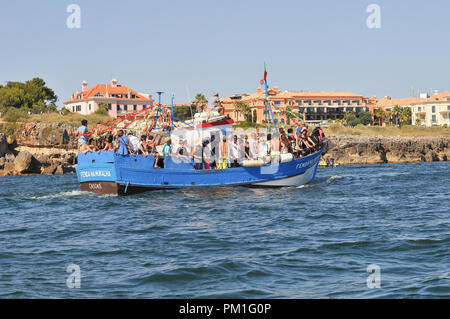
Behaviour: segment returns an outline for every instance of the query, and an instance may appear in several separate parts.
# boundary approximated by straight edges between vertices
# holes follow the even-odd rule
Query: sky
[[[198,92],[210,97],[216,90],[221,96],[256,92],[266,61],[269,86],[278,86],[280,90],[305,91],[344,91],[369,96],[403,98],[412,97],[412,91],[422,92],[450,90],[450,42],[447,37],[450,30],[450,0],[421,1],[401,0],[290,1],[280,0],[177,1],[55,0],[0,0],[0,85],[10,81],[24,81],[40,76],[58,95],[58,106],[70,98],[73,92],[81,89],[81,81],[87,81],[90,87],[96,84],[107,83],[114,77],[122,84],[142,93],[148,93],[156,97],[156,91],[164,91],[162,103],[169,103],[171,94],[175,95],[175,103],[185,103],[193,100]],[[66,21],[71,14],[66,11],[70,3],[80,6],[80,28],[68,28]],[[373,12],[366,12],[370,4],[380,5],[380,28],[368,28],[366,21]]]

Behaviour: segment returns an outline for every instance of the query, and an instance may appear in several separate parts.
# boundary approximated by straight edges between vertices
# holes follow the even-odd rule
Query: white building
[[[412,118],[412,125],[423,125],[428,127],[433,126],[441,126],[445,125],[450,126],[450,92],[447,91],[440,94],[436,92],[433,96],[426,98],[424,102],[417,103],[411,104]]]
[[[120,85],[116,79],[112,79],[110,84],[99,84],[89,89],[86,81],[82,82],[82,90],[75,92],[70,100],[64,102],[66,108],[73,112],[85,115],[91,114],[98,110],[98,105],[101,103],[105,103],[108,107],[108,112],[111,117],[116,117],[141,110],[146,106],[154,105],[151,95],[139,93],[123,85]]]

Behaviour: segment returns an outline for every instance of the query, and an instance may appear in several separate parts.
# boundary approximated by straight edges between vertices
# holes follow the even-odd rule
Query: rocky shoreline
[[[324,159],[333,157],[336,163],[341,165],[362,164],[397,163],[420,162],[447,161],[450,159],[450,138],[442,137],[419,137],[383,136],[351,135],[333,135],[328,136],[329,146],[328,152],[324,155]]]
[[[57,174],[74,173],[77,155],[77,142],[76,127],[61,123],[32,123],[18,124],[0,123],[0,176],[32,174]],[[397,163],[416,162],[446,161],[450,160],[450,138],[440,137],[423,137],[377,136],[355,135],[328,135],[329,146],[328,152],[324,155],[324,159],[333,157],[336,163],[342,165],[359,164]]]
[[[9,124],[4,123],[0,125],[0,176],[13,175],[38,174],[58,174],[71,173],[75,172],[76,159],[77,155],[77,144],[76,127],[67,124],[59,123],[54,123],[50,124],[42,123]]]

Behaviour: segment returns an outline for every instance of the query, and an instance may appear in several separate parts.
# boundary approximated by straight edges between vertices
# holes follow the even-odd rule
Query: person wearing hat
[[[218,112],[219,110],[219,103],[220,105],[219,95],[216,91],[208,102],[207,107],[207,111],[210,112]]]

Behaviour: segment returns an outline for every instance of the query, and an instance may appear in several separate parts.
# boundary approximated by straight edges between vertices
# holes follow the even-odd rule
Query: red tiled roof
[[[78,101],[82,101],[95,96],[99,92],[104,98],[113,98],[127,100],[146,100],[150,101],[150,99],[145,97],[133,90],[127,87],[122,85],[118,86],[114,86],[105,84],[98,84],[90,89],[74,94],[75,98],[69,100],[64,102],[64,104],[70,103]],[[134,98],[129,98],[111,97],[112,93],[118,95],[122,94],[128,95],[128,94],[137,96]],[[76,97],[82,95],[80,99]],[[106,90],[108,93],[108,97],[106,95]]]

